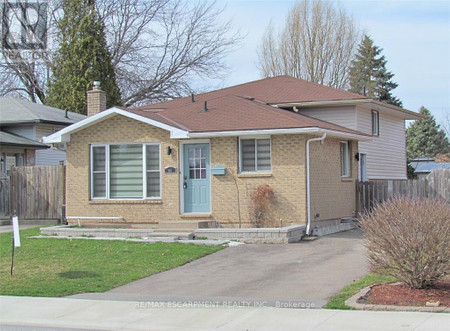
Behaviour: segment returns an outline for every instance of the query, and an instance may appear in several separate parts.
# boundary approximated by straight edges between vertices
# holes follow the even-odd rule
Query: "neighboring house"
[[[434,158],[428,157],[418,157],[411,161],[410,165],[414,168],[414,173],[417,177],[419,179],[427,177],[430,173],[436,170],[445,169],[450,169],[450,162],[436,162]],[[440,158],[445,159],[445,155],[443,156],[437,157]]]
[[[355,211],[355,184],[362,158],[358,146],[366,153],[367,175],[374,173],[381,177],[384,170],[393,172],[392,177],[406,178],[404,118],[419,118],[415,113],[395,107],[386,105],[356,94],[323,86],[287,76],[278,76],[189,97],[131,109],[113,108],[103,111],[98,100],[104,100],[104,93],[97,87],[88,92],[88,109],[93,115],[44,139],[46,143],[67,143],[67,215],[94,217],[123,217],[125,221],[137,226],[142,223],[201,219],[220,221],[222,225],[236,226],[240,216],[245,223],[251,219],[251,194],[256,187],[266,184],[273,188],[276,200],[275,217],[286,223],[334,219],[353,215]],[[339,114],[349,113],[345,122],[337,115],[333,123],[311,117],[334,111]],[[377,110],[378,131],[374,134],[365,127],[371,127],[372,109]],[[362,123],[363,109],[368,109],[369,119]],[[389,149],[395,149],[395,161],[386,158],[392,154]],[[375,147],[369,144],[372,140],[379,141]]]
[[[433,164],[437,162],[431,157],[418,157],[414,159],[408,164],[414,169],[414,170],[423,165],[433,163]]]
[[[13,165],[57,165],[65,162],[65,151],[50,149],[48,145],[43,145],[41,142],[42,138],[85,118],[86,116],[39,104],[34,103],[23,99],[8,97],[2,97],[0,100],[0,129],[1,134],[0,144],[1,166],[1,172],[6,173]]]
[[[4,131],[0,131],[0,176],[8,173],[12,166],[23,166],[34,162],[35,152],[37,150],[50,148],[49,146],[30,139],[13,134]]]

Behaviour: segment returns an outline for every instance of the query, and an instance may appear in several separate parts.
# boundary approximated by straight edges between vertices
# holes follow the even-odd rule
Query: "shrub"
[[[250,216],[252,225],[255,227],[263,227],[272,226],[274,222],[273,214],[275,206],[275,195],[273,190],[271,186],[265,184],[257,187],[252,194],[251,197]]]
[[[371,213],[364,217],[360,223],[367,239],[368,257],[371,266],[376,269],[382,268],[389,274],[404,282],[412,288],[422,288],[431,286],[438,280],[450,273],[450,207],[446,202],[435,200],[421,200],[409,198],[396,198],[377,206]]]

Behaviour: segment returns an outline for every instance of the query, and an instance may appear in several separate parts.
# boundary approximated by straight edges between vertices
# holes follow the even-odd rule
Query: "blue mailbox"
[[[225,175],[226,173],[226,167],[222,165],[217,165],[212,168],[211,169],[211,174],[214,175]]]

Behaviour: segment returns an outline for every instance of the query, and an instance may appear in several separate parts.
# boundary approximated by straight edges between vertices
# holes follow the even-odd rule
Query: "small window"
[[[379,136],[379,112],[377,111],[372,111],[372,135]]]
[[[258,138],[254,139],[240,139],[240,172],[271,172],[271,142],[270,138]]]
[[[343,141],[341,142],[340,143],[340,151],[341,171],[341,177],[350,177],[350,155],[349,142],[347,141]]]
[[[106,146],[93,146],[91,152],[91,157],[92,163],[91,167],[92,171],[91,178],[92,183],[91,188],[91,196],[94,198],[106,198]]]

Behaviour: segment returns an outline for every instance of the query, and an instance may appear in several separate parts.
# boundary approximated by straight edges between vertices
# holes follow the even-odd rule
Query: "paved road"
[[[358,229],[319,238],[314,241],[285,245],[243,245],[229,248],[174,269],[133,282],[105,293],[76,295],[77,298],[108,300],[145,301],[216,301],[230,301],[230,306],[234,303],[240,306],[261,304],[271,306],[313,305],[317,308],[322,306],[327,302],[328,298],[369,271],[365,260],[362,234]]]

